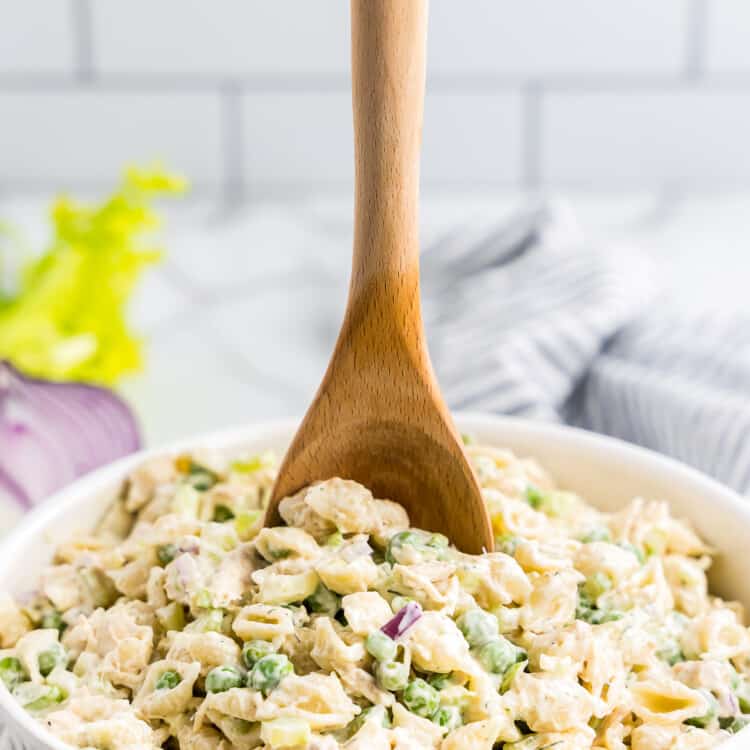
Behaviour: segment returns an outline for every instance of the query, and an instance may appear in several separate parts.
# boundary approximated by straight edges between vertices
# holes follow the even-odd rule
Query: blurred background
[[[349,60],[349,9],[347,0],[98,0],[0,0],[0,219],[26,247],[44,248],[50,234],[48,206],[58,192],[98,200],[111,192],[124,165],[158,162],[191,182],[187,196],[157,206],[165,220],[162,261],[146,272],[128,308],[129,323],[144,342],[143,367],[118,379],[118,388],[134,407],[147,443],[155,444],[187,433],[304,411],[325,367],[343,309],[350,254],[353,173]],[[652,301],[681,320],[689,314],[717,313],[736,331],[750,308],[747,289],[750,272],[750,4],[743,0],[511,1],[503,0],[431,0],[422,171],[422,246],[491,254],[488,268],[545,234],[544,248],[571,247],[619,262],[605,271],[610,292],[624,278],[628,302],[596,335],[593,354]],[[450,297],[453,316],[528,280],[502,268],[493,287],[488,276],[429,297],[427,315],[433,353],[454,406],[476,405],[457,396],[449,335],[440,326]],[[12,289],[19,256],[6,248],[1,288]],[[567,380],[556,407],[577,390],[584,366]],[[493,325],[482,322],[480,348],[494,346]],[[612,310],[606,306],[585,311],[596,323]],[[633,288],[644,281],[651,294]]]

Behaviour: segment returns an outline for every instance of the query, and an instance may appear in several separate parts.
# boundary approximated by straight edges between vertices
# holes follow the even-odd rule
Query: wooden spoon
[[[355,480],[370,488],[376,497],[394,499],[406,508],[413,526],[444,533],[461,549],[474,554],[493,550],[492,528],[479,486],[439,390],[427,352],[420,307],[418,227],[419,158],[424,94],[427,0],[352,0],[352,58],[356,177],[355,224],[352,273],[347,311],[330,364],[317,394],[283,461],[266,517],[266,525],[279,524],[278,501],[315,481],[337,476]]]

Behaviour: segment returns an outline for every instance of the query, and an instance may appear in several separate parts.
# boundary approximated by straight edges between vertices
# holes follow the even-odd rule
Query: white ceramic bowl
[[[675,516],[688,518],[712,546],[721,551],[711,572],[712,590],[723,597],[738,600],[750,608],[750,579],[747,568],[746,546],[750,535],[750,507],[737,494],[680,463],[626,443],[575,429],[508,418],[466,414],[455,417],[461,430],[489,443],[513,449],[518,454],[537,457],[561,486],[574,490],[605,511],[619,508],[637,495],[669,500]],[[153,451],[122,459],[83,478],[62,491],[31,513],[0,547],[0,591],[20,592],[34,588],[41,566],[49,560],[55,544],[77,530],[91,529],[127,473]],[[258,424],[189,439],[157,452],[183,451],[208,445],[221,451],[273,449],[282,454],[297,424],[291,420]],[[0,736],[1,750],[64,750],[68,747],[50,735],[15,703],[6,690],[0,685],[0,727],[5,727],[6,737]],[[721,746],[723,750],[734,750],[750,746],[750,733],[746,729]]]

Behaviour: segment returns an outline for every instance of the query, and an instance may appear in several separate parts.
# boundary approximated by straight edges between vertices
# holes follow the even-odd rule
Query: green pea
[[[580,537],[581,542],[586,544],[596,542],[610,542],[611,538],[609,530],[605,527],[599,527],[592,529]]]
[[[256,662],[268,655],[275,652],[275,648],[271,642],[260,640],[252,640],[247,642],[243,645],[242,652],[243,662],[248,669],[252,669]]]
[[[168,670],[160,675],[155,684],[155,690],[167,690],[175,688],[180,683],[182,679],[180,675],[176,671]]]
[[[420,538],[418,534],[412,531],[405,531],[395,534],[389,541],[386,550],[385,558],[391,565],[398,563],[400,559],[404,557],[403,552],[403,548],[408,547],[416,547],[420,545]]]
[[[671,667],[680,662],[685,661],[685,657],[678,643],[675,641],[667,644],[656,652],[658,658],[665,662]]]
[[[545,503],[545,494],[533,485],[528,485],[525,492],[525,498],[528,504],[533,508],[537,510],[541,509]]]
[[[480,609],[472,609],[463,613],[457,621],[457,624],[470,646],[477,647],[495,638],[499,635],[499,624],[496,618],[492,615]]]
[[[685,720],[685,724],[701,728],[705,728],[711,724],[716,719],[718,710],[718,704],[714,696],[706,690],[700,689],[699,692],[701,692],[707,702],[708,707],[706,712],[703,715]]]
[[[742,713],[750,713],[750,684],[746,683],[740,683],[734,690],[738,700]],[[0,671],[1,669],[2,662],[0,662]]]
[[[532,485],[528,485],[524,496],[531,507],[551,517],[556,518],[562,517],[570,515],[578,502],[578,498],[574,494],[567,492],[551,490],[545,492]]]
[[[228,665],[224,665],[212,669],[207,675],[205,681],[206,691],[210,693],[217,693],[226,691],[232,688],[241,687],[244,683],[244,677],[240,670],[233,666]]]
[[[67,693],[55,684],[50,686],[44,686],[40,695],[33,700],[23,705],[25,709],[32,712],[38,712],[46,710],[64,701],[67,697]]]
[[[407,709],[417,715],[426,718],[430,718],[435,714],[439,707],[439,693],[424,680],[420,678],[417,678],[408,683],[402,694],[402,700]]]
[[[376,669],[376,678],[379,685],[382,689],[394,692],[402,690],[408,685],[409,670],[405,664],[395,661],[384,661],[379,663]]]
[[[596,606],[596,601],[592,596],[602,581],[596,582],[593,576],[578,587],[578,601],[575,614],[576,619],[579,619],[594,625],[600,624],[621,619],[623,615],[622,613],[614,610],[601,609]],[[609,583],[609,578],[604,577]]]
[[[234,519],[235,515],[233,511],[228,507],[220,504],[215,506],[213,516],[213,521],[219,523],[223,523],[230,520]]]
[[[191,461],[188,472],[188,483],[195,489],[199,491],[206,491],[215,485],[218,481],[218,476],[213,472],[205,468],[194,462]]]
[[[745,728],[750,722],[750,717],[744,716],[739,716],[735,717],[723,717],[719,719],[720,724],[720,728],[725,730],[732,734],[735,734]]]
[[[397,643],[382,631],[378,630],[370,633],[367,637],[365,644],[366,649],[377,661],[391,661],[395,659],[397,651]]]
[[[28,679],[28,677],[19,659],[15,657],[10,656],[0,659],[0,679],[4,683],[8,690],[11,690],[21,683]]]
[[[612,588],[612,580],[605,574],[599,571],[588,578],[582,585],[583,593],[594,603],[603,594]]]
[[[525,658],[525,654],[507,639],[501,636],[482,645],[476,653],[477,658],[482,666],[489,672],[497,674],[503,674],[516,662],[521,661]]]
[[[632,544],[625,542],[619,544],[620,547],[630,552],[635,555],[638,560],[641,564],[644,564],[646,560],[644,553],[638,548]]]
[[[591,604],[590,600],[581,597],[577,606],[575,617],[590,624],[595,625],[618,620],[624,616],[623,613],[613,610],[601,609],[597,608]]]
[[[44,629],[56,629],[61,633],[66,629],[67,625],[64,621],[60,612],[56,610],[50,610],[43,615],[40,622],[40,627]]]
[[[432,721],[449,732],[453,731],[462,725],[463,721],[460,709],[457,706],[441,706],[432,717]]]
[[[156,552],[158,560],[161,566],[165,566],[172,562],[177,556],[179,552],[179,548],[174,544],[165,544],[158,546]]]
[[[431,533],[426,543],[427,546],[436,549],[444,549],[450,546],[450,542],[448,537],[442,534],[438,533]]]
[[[67,655],[62,645],[58,643],[54,643],[49,649],[38,654],[38,664],[40,673],[45,677],[49,675],[58,665],[67,665]]]
[[[250,687],[261,691],[266,695],[276,688],[285,677],[293,673],[294,669],[286,655],[282,654],[269,654],[256,662],[251,671],[248,678],[248,683]]]
[[[439,691],[444,689],[453,683],[451,673],[447,674],[442,674],[434,673],[427,678],[427,682],[434,688]]]
[[[385,560],[392,565],[399,563],[404,564],[409,564],[417,558],[424,560],[434,560],[443,558],[447,553],[449,545],[449,539],[441,534],[424,532],[420,530],[408,530],[395,534],[389,541],[386,549]]]
[[[501,535],[495,537],[495,546],[496,550],[510,556],[514,556],[518,543],[518,537],[511,535]]]
[[[289,558],[292,553],[292,550],[284,548],[270,548],[268,551],[268,556],[270,557],[270,561],[278,561],[283,560]]]
[[[333,618],[341,607],[341,597],[329,589],[320,582],[311,596],[307,598],[304,603],[308,609],[312,612],[325,614]]]

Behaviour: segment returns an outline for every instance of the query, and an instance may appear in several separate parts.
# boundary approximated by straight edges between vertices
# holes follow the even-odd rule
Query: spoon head
[[[357,481],[370,489],[376,497],[393,500],[405,507],[412,526],[444,534],[463,552],[478,554],[493,549],[494,538],[488,514],[479,485],[453,425],[436,413],[434,419],[408,420],[404,414],[398,419],[376,414],[349,420],[329,420],[317,409],[322,403],[317,400],[303,422],[284,459],[266,517],[266,526],[281,523],[278,513],[278,501],[311,483],[336,476]]]

